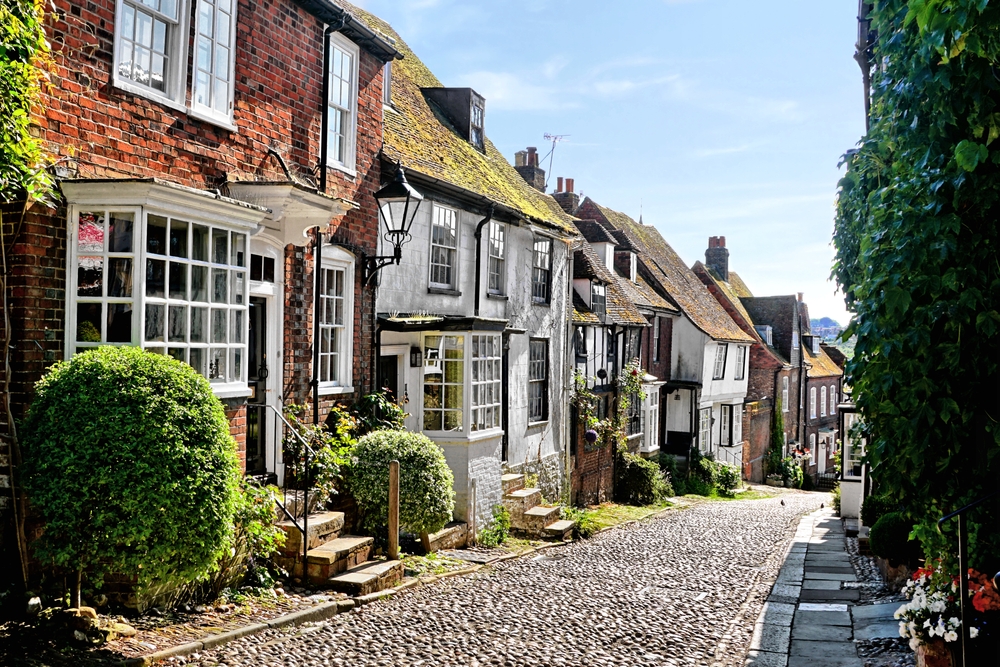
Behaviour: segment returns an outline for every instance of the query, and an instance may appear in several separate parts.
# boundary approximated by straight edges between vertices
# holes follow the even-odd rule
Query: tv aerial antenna
[[[557,135],[546,133],[542,137],[547,141],[552,141],[552,147],[547,157],[549,157],[549,168],[546,175],[545,187],[547,190],[549,180],[552,174],[552,167],[556,145],[558,143],[572,135]]]

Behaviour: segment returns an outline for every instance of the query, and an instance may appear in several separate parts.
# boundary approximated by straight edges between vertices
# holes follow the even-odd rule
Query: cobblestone
[[[185,661],[190,665],[289,667],[296,665],[441,665],[510,666],[547,665],[724,666],[742,664],[758,612],[766,598],[800,514],[818,507],[826,495],[786,492],[784,507],[777,499],[705,503],[530,557],[497,565],[470,576],[440,582],[331,619],[315,629],[273,630],[229,644]]]

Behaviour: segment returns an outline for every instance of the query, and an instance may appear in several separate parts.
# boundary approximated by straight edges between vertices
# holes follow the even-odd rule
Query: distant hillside
[[[818,319],[811,319],[810,323],[811,327],[814,331],[818,328],[832,328],[843,329],[838,322],[828,317],[823,317]]]

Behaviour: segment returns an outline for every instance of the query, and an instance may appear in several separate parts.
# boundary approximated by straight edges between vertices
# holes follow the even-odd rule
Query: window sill
[[[188,107],[187,110],[188,115],[193,118],[231,132],[238,132],[238,127],[233,123],[231,119],[226,120],[198,110],[193,107]]]
[[[549,419],[545,419],[537,421],[528,421],[528,428],[534,428],[547,426],[549,423]]]
[[[187,113],[188,109],[185,105],[176,101],[165,95],[126,80],[120,79],[116,76],[113,81],[113,86],[122,91],[133,94],[138,96],[163,105],[180,112]]]
[[[348,176],[353,179],[357,177],[357,172],[355,168],[349,167],[345,165],[336,163],[326,164],[327,169],[338,171]]]
[[[487,293],[487,298],[502,301],[509,301],[509,296],[503,294],[495,293]]]
[[[320,386],[318,392],[318,396],[324,396],[345,394],[354,393],[354,386]]]
[[[546,301],[532,298],[532,305],[544,307],[551,307],[551,301]]]
[[[244,383],[212,383],[211,385],[214,395],[219,399],[249,397],[252,393],[250,387]]]
[[[463,444],[475,442],[493,438],[498,438],[502,436],[503,432],[502,428],[495,428],[484,431],[477,431],[467,434],[460,432],[436,431],[423,431],[424,435],[436,442],[446,443]]]
[[[429,294],[434,294],[450,296],[461,296],[462,292],[461,291],[449,288],[444,288],[431,286],[427,288]]]

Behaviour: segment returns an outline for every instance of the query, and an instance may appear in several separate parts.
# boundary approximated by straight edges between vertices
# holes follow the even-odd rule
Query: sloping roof
[[[696,261],[692,268],[696,272],[703,270],[723,293],[745,320],[752,326],[756,324],[745,308],[739,297],[737,290],[733,288],[732,282],[723,281],[717,273],[705,265],[700,261]],[[730,272],[730,279],[737,274]],[[758,338],[760,337],[754,334]]]
[[[574,290],[573,295],[573,304],[572,321],[577,324],[601,325],[600,318],[588,308],[581,295]]]
[[[459,135],[445,115],[430,105],[420,88],[439,88],[443,85],[420,60],[389,24],[377,17],[342,0],[337,0],[348,12],[379,32],[396,40],[394,47],[404,58],[393,62],[391,82],[392,110],[384,111],[383,156],[390,161],[400,161],[406,169],[472,193],[480,195],[517,212],[530,220],[557,228],[569,233],[575,233],[571,217],[550,197],[529,186],[487,138],[484,154]]]
[[[597,222],[592,220],[575,220],[574,222],[577,228],[584,237],[590,243],[609,243],[617,245],[616,239],[612,237],[610,232]]]
[[[752,297],[753,295],[742,279],[737,273],[730,271],[729,274],[729,285],[735,295],[739,297]]]
[[[581,241],[575,245],[574,260],[574,278],[587,279],[595,279],[606,284],[606,310],[608,323],[632,326],[648,326],[648,322],[633,302],[626,294],[619,283],[620,279],[609,271],[593,249],[587,241]],[[589,311],[582,298],[579,307]],[[574,311],[578,310],[577,302],[574,300]]]
[[[680,310],[659,295],[642,276],[638,276],[635,283],[627,278],[616,274],[616,279],[621,289],[637,306],[667,311],[679,314]]]
[[[818,354],[813,354],[811,349],[807,346],[803,346],[806,360],[812,365],[807,372],[808,378],[831,377],[838,377],[843,375],[843,371],[833,360],[821,346]]]
[[[629,233],[639,251],[639,260],[650,274],[654,282],[681,310],[698,328],[713,339],[740,342],[753,342],[754,338],[740,328],[654,227],[640,224],[627,215],[599,205],[587,198],[602,214],[608,223]]]

